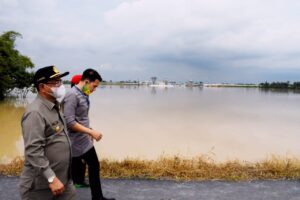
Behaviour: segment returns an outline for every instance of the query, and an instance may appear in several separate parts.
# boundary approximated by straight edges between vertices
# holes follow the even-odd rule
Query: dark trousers
[[[94,147],[88,151],[84,154],[78,157],[73,157],[72,160],[72,174],[74,182],[76,183],[76,181],[74,180],[82,179],[82,174],[83,168],[82,170],[83,165],[82,160],[84,160],[88,166],[88,170],[90,189],[91,187],[92,200],[98,200],[103,198],[103,196],[100,179],[100,164]]]
[[[85,160],[81,159],[78,157],[73,157],[72,164],[72,176],[74,184],[81,184],[85,183],[86,166],[86,164]]]

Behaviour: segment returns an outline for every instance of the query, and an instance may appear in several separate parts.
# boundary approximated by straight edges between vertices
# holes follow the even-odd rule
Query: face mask
[[[64,85],[60,85],[62,86],[50,88],[52,92],[53,93],[49,95],[52,95],[58,102],[62,102],[62,101],[66,93],[66,91]]]
[[[91,94],[90,87],[89,89],[89,84],[85,84],[82,88],[83,93],[88,96],[89,95]]]

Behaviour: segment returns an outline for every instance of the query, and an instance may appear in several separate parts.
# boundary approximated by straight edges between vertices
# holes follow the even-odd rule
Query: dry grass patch
[[[130,158],[120,161],[105,159],[101,160],[101,176],[105,178],[132,178],[155,179],[191,180],[249,180],[272,179],[296,179],[300,178],[300,160],[296,158],[286,158],[278,156],[272,156],[271,158],[255,163],[247,162],[243,162],[236,160],[222,163],[218,163],[206,157],[201,157],[189,159],[176,156],[174,157],[162,157],[156,160],[150,160],[132,159]],[[18,158],[9,164],[5,165],[0,165],[0,174],[5,175],[19,175],[24,161],[20,158]]]
[[[157,160],[126,159],[122,161],[102,160],[101,163],[101,176],[108,178],[138,178],[161,179],[190,180],[248,180],[271,179],[295,179],[300,178],[300,161],[296,158],[286,158],[275,156],[260,162],[253,163],[247,162],[243,162],[236,160],[223,163],[217,163],[209,159],[202,157],[190,159],[181,158],[176,156],[174,157],[163,157]]]
[[[23,166],[24,162],[22,158],[20,157],[18,157],[14,159],[11,163],[7,164],[0,164],[0,175],[11,176],[19,176]]]

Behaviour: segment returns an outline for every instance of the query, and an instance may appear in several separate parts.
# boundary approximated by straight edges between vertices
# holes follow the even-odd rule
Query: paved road
[[[300,200],[300,181],[262,181],[240,182],[211,181],[193,182],[160,181],[156,180],[132,180],[122,179],[114,180],[106,179],[102,181],[105,196],[114,197],[118,200],[203,200],[281,200]],[[17,188],[18,181],[18,177],[0,177],[0,200],[15,200],[20,199]],[[78,199],[83,200],[91,200],[89,189],[77,189]]]

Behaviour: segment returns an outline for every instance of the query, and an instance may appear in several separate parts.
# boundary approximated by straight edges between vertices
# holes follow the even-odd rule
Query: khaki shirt
[[[25,148],[24,155],[25,153],[25,161],[22,173],[20,177],[20,187],[24,189],[42,189],[49,188],[48,178],[55,175],[65,186],[71,177],[70,173],[71,159],[72,158],[71,151],[71,146],[69,138],[68,139],[66,124],[64,120],[63,115],[59,110],[55,104],[38,95],[34,101],[27,107],[21,122]]]

